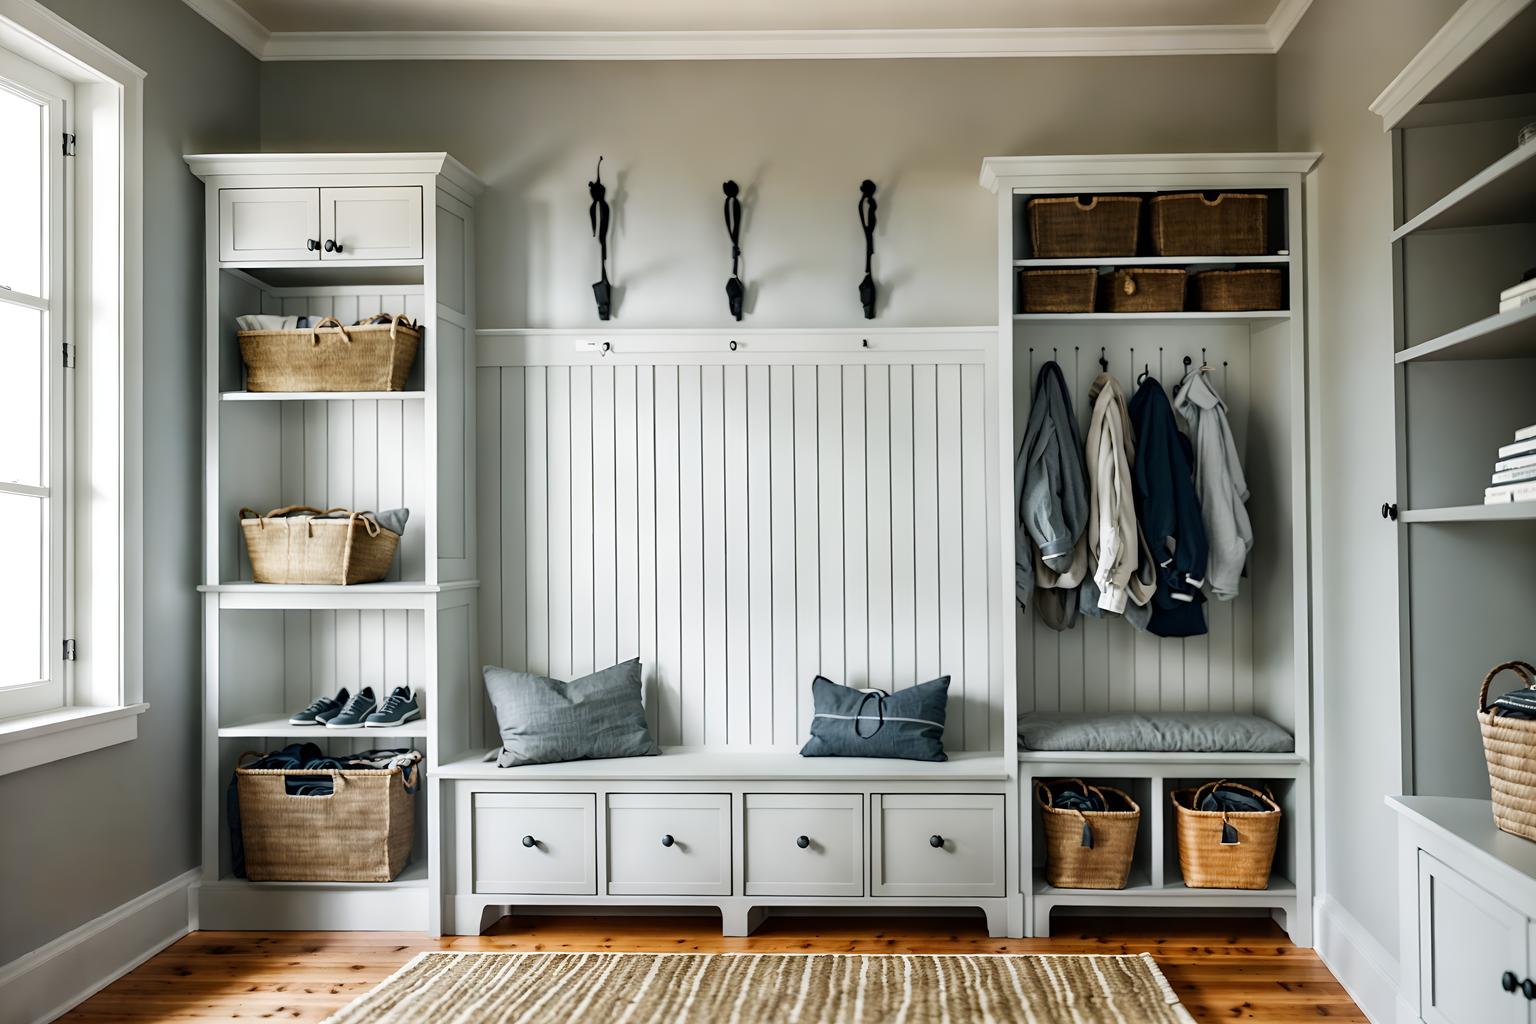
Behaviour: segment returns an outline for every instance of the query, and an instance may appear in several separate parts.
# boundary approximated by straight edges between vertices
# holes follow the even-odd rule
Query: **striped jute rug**
[[[944,955],[423,952],[373,990],[327,1020],[326,1024],[483,1024],[549,1024],[582,1021],[610,1024],[853,1024],[957,1024],[1019,1022],[1031,1024],[1153,1024],[1192,1021],[1149,955]]]

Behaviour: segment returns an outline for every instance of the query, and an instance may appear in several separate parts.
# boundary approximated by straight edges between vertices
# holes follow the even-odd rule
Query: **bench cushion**
[[[1084,714],[1034,713],[1020,715],[1020,741],[1022,748],[1041,751],[1274,753],[1295,751],[1294,736],[1275,723],[1255,715],[1207,712],[1181,712],[1177,713],[1120,713]]]

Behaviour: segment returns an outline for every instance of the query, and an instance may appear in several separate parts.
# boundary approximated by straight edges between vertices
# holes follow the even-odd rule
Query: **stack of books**
[[[1498,451],[1499,459],[1494,468],[1490,486],[1485,489],[1484,504],[1497,504],[1522,501],[1536,500],[1536,424],[1516,431],[1513,443],[1502,446]]]

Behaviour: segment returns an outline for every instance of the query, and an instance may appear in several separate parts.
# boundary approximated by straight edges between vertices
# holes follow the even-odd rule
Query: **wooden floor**
[[[61,1019],[68,1022],[209,1021],[248,1020],[319,1021],[371,988],[423,949],[505,950],[772,951],[959,953],[967,952],[1152,953],[1187,1008],[1201,1021],[1366,1021],[1312,950],[1297,949],[1271,921],[1256,919],[1160,920],[1156,918],[1068,919],[1051,940],[988,939],[980,920],[772,918],[750,938],[722,938],[716,918],[549,917],[505,919],[484,936],[427,940],[416,934],[312,932],[199,932],[186,937]]]

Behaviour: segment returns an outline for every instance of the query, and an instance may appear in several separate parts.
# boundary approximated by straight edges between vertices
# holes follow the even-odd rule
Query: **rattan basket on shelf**
[[[1098,272],[1095,268],[1083,268],[1026,269],[1019,276],[1020,308],[1023,313],[1089,313],[1094,311]]]
[[[1280,310],[1284,308],[1283,289],[1283,272],[1277,268],[1248,268],[1244,269],[1204,271],[1193,275],[1190,282],[1191,307],[1199,311],[1224,312]]]
[[[1121,268],[1101,278],[1098,305],[1099,311],[1121,313],[1178,312],[1184,310],[1187,275],[1185,270],[1177,268]]]
[[[239,510],[240,522],[255,582],[272,584],[347,585],[375,582],[386,577],[397,551],[400,535],[379,524],[370,512],[353,512],[340,508],[322,510],[309,506],[285,506],[260,515],[249,509]],[[345,517],[321,518],[345,511]]]
[[[1268,889],[1282,813],[1270,792],[1226,780],[1207,782],[1196,789],[1174,790],[1169,794],[1175,810],[1180,867],[1185,885],[1192,888],[1211,888],[1261,890]],[[1202,811],[1197,809],[1204,794],[1218,786],[1241,790],[1262,800],[1271,809],[1262,812]],[[1225,842],[1223,834],[1226,827],[1232,829]]]
[[[1479,692],[1477,712],[1489,778],[1494,819],[1499,830],[1530,840],[1536,840],[1536,722],[1497,714],[1487,703],[1488,692],[1493,679],[1504,671],[1514,672],[1529,687],[1536,683],[1536,667],[1522,661],[1508,661],[1496,666],[1483,678]]]
[[[1151,201],[1150,228],[1154,251],[1161,256],[1268,255],[1268,196],[1261,193],[1220,193],[1212,200],[1199,193],[1179,193],[1155,196]]]
[[[1121,257],[1136,255],[1142,198],[1133,196],[1093,196],[1085,202],[1080,197],[1035,197],[1027,202],[1027,211],[1032,253],[1037,258]]]
[[[1063,780],[1075,784],[1079,789],[1099,793],[1108,807],[1116,803],[1129,810],[1083,811],[1052,807],[1053,795],[1048,783],[1036,781],[1035,789],[1045,835],[1047,883],[1056,888],[1124,889],[1133,861],[1141,813],[1139,805],[1124,791],[1108,785],[1086,786],[1079,780]]]
[[[246,390],[253,392],[357,392],[401,391],[419,350],[421,330],[403,314],[390,315],[387,323],[344,326],[334,318],[326,318],[311,329],[238,331],[241,357],[246,367]]]
[[[247,877],[253,881],[320,881],[387,882],[396,878],[411,859],[415,825],[415,794],[419,781],[419,766],[373,770],[336,770],[236,769],[241,835]],[[290,775],[311,778],[329,776],[334,789],[331,796],[289,795],[285,782]]]

